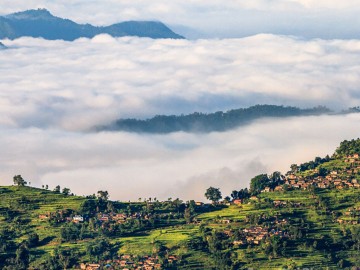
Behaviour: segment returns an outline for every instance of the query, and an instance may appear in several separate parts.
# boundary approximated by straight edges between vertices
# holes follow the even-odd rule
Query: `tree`
[[[100,200],[107,201],[109,197],[108,191],[101,191],[101,190],[96,193],[99,195],[97,195]]]
[[[298,172],[298,168],[299,168],[297,164],[293,164],[289,167],[291,168],[291,172],[294,173]]]
[[[32,247],[36,247],[39,243],[39,235],[36,233],[31,233],[28,238],[27,243],[30,248]]]
[[[210,187],[206,190],[205,197],[209,200],[211,200],[215,205],[222,197],[221,192],[219,188]]]
[[[269,179],[267,175],[268,174],[260,174],[251,179],[250,185],[250,189],[251,193],[258,193],[262,190],[269,185]]]
[[[54,190],[55,193],[60,193],[61,190],[60,185],[57,185]]]
[[[240,195],[238,194],[239,192],[235,190],[233,190],[231,194],[231,196],[234,200],[240,198],[238,196]]]
[[[75,251],[69,248],[61,248],[57,247],[54,251],[54,260],[61,264],[62,268],[65,269],[69,269],[77,263],[77,259],[79,256]]]
[[[184,212],[184,216],[186,223],[189,223],[187,224],[191,223],[192,219],[192,216],[191,211],[189,207],[187,207]]]
[[[68,196],[70,193],[70,189],[65,187],[64,189],[63,187],[62,193],[66,196]]]
[[[21,244],[16,251],[16,264],[19,270],[20,269],[27,269],[29,264],[29,251],[28,247],[24,244]]]
[[[13,181],[15,185],[20,186],[25,186],[27,183],[22,177],[21,175],[16,175],[13,177]]]
[[[112,249],[113,247],[107,239],[102,239],[102,238],[96,241],[90,242],[89,242],[87,246],[86,247],[86,251],[87,255],[91,258],[93,258],[97,261],[101,260],[110,259],[112,256]]]
[[[107,210],[106,208],[107,212],[112,213],[116,212],[115,211],[115,208],[112,202],[110,200],[107,204]]]

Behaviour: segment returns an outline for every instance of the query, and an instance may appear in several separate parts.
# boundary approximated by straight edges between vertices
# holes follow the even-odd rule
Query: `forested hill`
[[[35,269],[39,270],[86,269],[161,269],[172,270],[198,269],[241,270],[256,269],[260,270],[279,269],[360,269],[360,139],[342,142],[333,155],[300,164],[293,164],[285,175],[275,171],[271,175],[261,174],[251,179],[249,189],[235,186],[231,194],[222,194],[220,188],[210,187],[204,191],[204,197],[213,203],[190,200],[185,202],[178,198],[174,199],[140,198],[136,201],[110,201],[108,191],[100,190],[95,194],[82,197],[73,195],[69,188],[57,186],[53,189],[46,185],[39,188],[28,186],[28,182],[20,175],[13,176],[13,186],[0,186],[0,270],[20,270]]]
[[[114,37],[133,36],[154,38],[155,39],[160,38],[183,39],[183,37],[175,33],[161,22],[153,21],[131,21],[123,22],[103,27],[99,27],[88,24],[78,24],[70,20],[61,18],[54,16],[46,9],[39,9],[37,10],[29,10],[12,14],[5,16],[0,16],[0,39],[16,39],[24,36],[35,37],[35,38],[39,37],[50,40],[54,40],[61,39],[71,41],[82,37],[91,38],[100,34],[108,34]]]
[[[181,131],[190,132],[200,132],[223,131],[229,130],[237,127],[241,125],[247,124],[254,120],[267,117],[277,117],[304,116],[326,114],[332,113],[329,109],[321,106],[309,109],[302,109],[295,107],[288,107],[272,105],[256,105],[251,107],[230,110],[226,112],[219,111],[214,113],[205,114],[196,112],[188,115],[179,115],[181,116],[172,115],[168,116],[164,115],[158,115],[152,118],[144,120],[134,119],[120,119],[111,125],[103,127],[99,127],[98,130],[128,131],[131,132],[156,133],[168,133]]]

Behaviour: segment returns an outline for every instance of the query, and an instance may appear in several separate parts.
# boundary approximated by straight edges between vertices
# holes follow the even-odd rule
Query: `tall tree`
[[[209,200],[211,200],[215,205],[222,197],[221,192],[219,188],[210,187],[206,190],[205,195],[205,197]]]
[[[22,177],[21,175],[16,175],[13,177],[13,181],[15,185],[20,186],[25,186],[27,183]]]
[[[250,185],[250,189],[251,193],[258,193],[270,184],[269,181],[271,180],[269,179],[267,174],[260,174],[251,179]]]
[[[99,195],[97,195],[99,199],[104,200],[102,201],[107,201],[109,197],[108,191],[103,191],[101,190],[96,193]]]
[[[62,193],[66,196],[68,196],[70,193],[70,189],[65,187],[64,189],[63,187]]]
[[[29,251],[28,247],[24,244],[21,244],[16,251],[16,264],[19,268],[20,269],[27,269],[29,264]]]
[[[55,193],[60,193],[61,190],[60,185],[57,185],[54,190]]]

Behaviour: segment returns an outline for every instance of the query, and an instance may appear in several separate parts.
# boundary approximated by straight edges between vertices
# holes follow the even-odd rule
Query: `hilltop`
[[[36,10],[29,10],[15,13],[0,17],[0,39],[15,39],[25,36],[39,38],[39,37],[50,40],[63,39],[61,40],[72,41],[82,37],[91,38],[100,34],[108,34],[114,37],[133,36],[154,38],[155,39],[161,38],[182,39],[183,37],[175,33],[165,25],[163,23],[155,21],[127,21],[103,27],[94,26],[89,24],[78,24],[70,20],[61,18],[54,16],[46,9],[38,9]]]
[[[249,188],[234,190],[230,195],[223,198],[219,188],[210,187],[205,194],[213,203],[207,203],[174,199],[159,201],[155,198],[141,198],[136,202],[109,201],[107,191],[98,191],[96,195],[81,197],[73,195],[69,189],[57,187],[51,192],[48,187],[38,188],[26,186],[26,181],[19,175],[14,177],[14,186],[0,188],[0,269],[67,269],[71,268],[92,269],[194,269],[295,269],[299,268],[328,269],[357,269],[360,265],[360,139],[342,142],[333,155],[300,164],[293,164],[288,172],[257,175],[251,180]]]
[[[97,130],[126,131],[130,132],[153,133],[158,133],[163,134],[180,131],[189,132],[201,132],[224,131],[248,124],[258,119],[272,117],[277,118],[301,116],[306,116],[326,114],[332,113],[330,109],[322,106],[308,109],[301,109],[296,107],[271,105],[264,104],[266,105],[257,105],[246,108],[233,109],[225,112],[221,111],[206,114],[197,112],[186,115],[159,115],[145,120],[137,119],[120,119],[107,126],[97,128]]]

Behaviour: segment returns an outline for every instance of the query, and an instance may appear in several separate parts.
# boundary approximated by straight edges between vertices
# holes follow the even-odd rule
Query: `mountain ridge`
[[[161,38],[170,39],[185,39],[182,36],[175,33],[162,22],[154,21],[128,21],[116,23],[108,26],[94,26],[90,24],[79,24],[71,20],[54,16],[46,9],[31,10],[18,12],[3,16],[0,16],[0,39],[14,39],[26,36],[37,38],[42,38],[50,40],[56,40],[60,39],[68,41],[72,41],[81,37],[90,38],[100,34],[108,34],[114,37],[132,36],[145,37],[157,39]]]
[[[166,134],[179,131],[200,133],[207,132],[220,132],[230,130],[250,123],[258,119],[269,117],[278,117],[305,116],[327,114],[333,113],[331,110],[323,106],[306,109],[301,109],[296,107],[262,104],[264,105],[255,105],[247,108],[233,109],[225,112],[221,111],[207,114],[196,112],[186,115],[157,115],[151,118],[145,120],[128,118],[126,119],[119,119],[108,125],[94,128],[99,131],[105,130],[116,131],[122,131],[144,133]],[[346,113],[350,112],[342,112]]]

